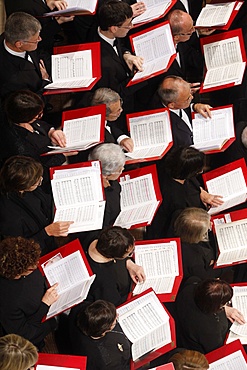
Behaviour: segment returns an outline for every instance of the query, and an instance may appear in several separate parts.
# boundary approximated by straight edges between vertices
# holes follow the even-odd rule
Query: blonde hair
[[[20,336],[15,334],[10,334],[0,338],[0,366],[1,370],[26,370],[35,365],[38,359],[38,353],[36,347],[32,343]]]
[[[208,241],[208,230],[210,226],[210,216],[204,209],[198,208],[190,207],[192,208],[187,208],[182,211],[177,218],[174,224],[174,228],[176,236],[180,237],[182,242],[193,243],[197,243],[201,241]]]
[[[205,356],[201,353],[197,351],[189,350],[184,350],[178,353],[177,353],[170,358],[170,361],[174,364],[175,370],[195,370],[193,369],[201,370],[205,370],[209,368],[209,365],[207,360]]]

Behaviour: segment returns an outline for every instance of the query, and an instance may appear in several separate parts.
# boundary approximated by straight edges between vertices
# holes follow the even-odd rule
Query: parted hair
[[[20,90],[14,92],[7,97],[4,103],[4,109],[8,119],[9,123],[19,124],[22,123],[28,123],[35,118],[38,114],[42,112],[44,108],[44,104],[42,99],[38,95],[31,91],[27,90]]]
[[[134,244],[135,240],[131,233],[127,229],[116,226],[112,226],[105,229],[100,233],[96,246],[97,251],[103,256],[107,258],[122,258]]]
[[[27,40],[41,30],[41,25],[39,21],[34,17],[31,15],[24,12],[17,12],[13,13],[7,18],[5,26],[4,36],[6,41],[13,45],[18,41],[22,41]]]
[[[210,216],[204,209],[193,207],[188,207],[181,212],[176,219],[174,225],[175,235],[180,238],[182,242],[191,243],[198,243],[202,241],[208,241],[208,232],[210,225]]]
[[[103,300],[98,300],[91,304],[90,304],[84,309],[80,311],[77,317],[77,325],[78,327],[84,335],[94,337],[101,337],[105,332],[110,330],[115,320],[117,315],[115,306],[111,303]]]
[[[133,17],[133,13],[132,9],[130,5],[122,1],[114,0],[109,0],[111,1],[104,2],[100,7],[98,11],[98,20],[100,29],[104,31],[107,31],[109,27],[114,26],[121,26],[125,21],[125,20]]]
[[[170,360],[173,364],[175,368],[175,370],[195,370],[193,369],[202,370],[206,370],[209,368],[209,364],[204,354],[201,353],[197,351],[191,350],[184,350],[182,351],[177,353],[173,355],[170,359]]]
[[[43,174],[43,169],[42,164],[38,162],[34,159],[30,157],[22,156],[13,156],[6,160],[0,172],[0,191],[2,194],[6,194],[10,192],[18,192],[27,190],[37,182]]]
[[[15,334],[9,334],[0,338],[0,366],[1,370],[26,370],[34,366],[38,359],[38,353],[36,347],[32,343],[20,336]]]
[[[192,147],[175,147],[177,148],[172,148],[166,156],[165,161],[165,167],[166,171],[172,178],[177,179],[183,180],[191,178],[195,176],[202,171],[205,163],[205,154],[196,149]]]
[[[110,143],[104,143],[97,146],[93,149],[89,155],[89,160],[98,160],[101,162],[102,170],[102,174],[106,176],[106,175],[110,175],[117,171],[125,165],[125,156],[121,148],[118,144]]]
[[[94,106],[104,104],[106,105],[106,116],[108,116],[111,112],[109,105],[112,103],[115,103],[122,99],[121,98],[119,94],[113,90],[112,89],[103,87],[96,90],[93,95],[91,101],[91,106]]]
[[[222,307],[228,302],[232,299],[233,294],[233,290],[231,286],[226,282],[222,280],[216,279],[206,279],[198,284],[195,290],[194,296],[195,302],[201,311],[207,314],[213,314],[219,312]]]
[[[41,249],[38,243],[31,239],[27,239],[20,237],[8,237],[0,242],[0,275],[5,278],[11,280],[25,272],[31,267],[36,265],[40,257]]]

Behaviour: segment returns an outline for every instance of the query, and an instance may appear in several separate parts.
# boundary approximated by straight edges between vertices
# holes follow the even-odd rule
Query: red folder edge
[[[151,78],[161,74],[167,71],[170,67],[172,63],[175,59],[176,57],[176,53],[171,56],[167,66],[163,69],[152,74],[134,81],[132,81],[132,79],[127,83],[126,87],[132,86],[133,85],[147,80]],[[133,38],[135,37],[144,34],[157,28],[159,28],[163,26],[168,24],[170,27],[169,21],[166,21],[159,24],[155,25],[151,27],[138,32],[134,34],[129,36],[130,41],[133,53],[136,51],[134,51]]]
[[[178,260],[179,275],[175,277],[173,285],[172,292],[171,293],[157,294],[156,292],[156,294],[161,302],[174,302],[183,277],[182,257],[181,248],[180,238],[173,238],[171,239],[167,239],[147,240],[143,240],[137,241],[136,240],[135,245],[141,245],[156,244],[167,243],[171,241],[176,241],[177,246]],[[133,296],[134,297],[139,297],[141,294]]]
[[[143,356],[141,360],[133,361],[131,359],[130,370],[134,370],[139,368],[149,362],[166,353],[175,348],[176,348],[176,339],[175,326],[175,322],[171,315],[167,309],[162,303],[157,295],[156,295],[169,317],[169,322],[172,342],[170,343]],[[132,301],[133,301],[145,295],[153,290],[154,289],[150,288],[145,291],[139,295],[132,298],[128,300],[124,303],[117,307],[121,307]]]
[[[87,357],[83,356],[79,356],[65,355],[57,354],[39,353],[38,361],[35,367],[35,369],[37,369],[37,365],[42,365],[53,366],[75,368],[75,369],[86,370]]]
[[[241,350],[241,351],[246,362],[247,364],[247,356],[241,343],[239,340],[236,340],[219,348],[205,355],[207,359],[210,364],[239,350]]]
[[[203,46],[207,44],[226,39],[238,36],[240,44],[240,46],[242,57],[242,61],[246,63],[246,54],[243,36],[242,31],[242,29],[237,29],[233,30],[214,35],[208,36],[200,39],[201,48],[202,50],[202,54],[204,54]],[[204,89],[204,83],[202,83],[200,88],[199,93],[205,93],[221,89],[230,88],[228,87],[238,86],[234,83],[230,83],[213,87]],[[206,75],[207,71],[207,67],[206,65],[206,70],[205,74]],[[243,80],[243,75],[242,78]],[[204,77],[205,80],[205,76]]]
[[[59,54],[67,53],[71,52],[82,51],[91,49],[92,55],[92,69],[93,75],[92,77],[96,79],[87,87],[75,88],[74,88],[48,89],[44,89],[43,95],[49,95],[60,94],[64,93],[77,92],[91,90],[94,85],[99,81],[102,75],[101,74],[101,61],[100,57],[101,53],[100,46],[100,42],[95,42],[91,43],[81,44],[62,46],[54,47],[53,51],[54,55]]]
[[[170,111],[169,109],[164,107],[159,109],[151,110],[140,112],[128,114],[126,116],[126,120],[128,131],[130,131],[130,118],[139,117],[147,115],[151,115],[156,113],[160,113],[166,111],[167,111],[170,124],[171,136],[172,134],[171,124],[170,115]],[[128,157],[125,158],[127,158],[125,163],[128,164],[132,164],[136,163],[147,162],[151,161],[158,160],[162,159],[166,153],[170,150],[173,145],[173,141],[171,141],[168,145],[165,150],[162,154],[161,156],[157,156],[145,158],[136,159],[132,159]]]

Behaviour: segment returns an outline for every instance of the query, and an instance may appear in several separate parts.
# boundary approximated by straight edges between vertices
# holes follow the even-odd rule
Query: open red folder
[[[159,160],[169,151],[173,144],[173,142],[171,126],[169,109],[164,107],[164,108],[129,114],[126,115],[127,125],[130,135],[134,142],[134,151],[130,153],[126,153],[127,159],[126,164],[146,161]]]
[[[86,370],[86,365],[87,359],[85,356],[81,356],[63,355],[57,354],[39,353],[39,356],[38,361],[35,367],[36,370],[41,370],[39,369],[45,370],[47,366],[52,366],[56,367],[53,369],[59,369],[61,367],[64,369],[69,369],[82,370]]]
[[[45,275],[50,285],[54,285],[57,281],[61,289],[61,293],[58,301],[51,305],[50,309],[45,319],[45,320],[54,316],[66,310],[83,301],[86,297],[88,291],[94,279],[94,276],[80,243],[78,239],[77,239],[59,248],[40,258],[39,263],[39,268],[42,274]],[[75,293],[72,298],[72,289],[75,289]],[[61,306],[59,300],[63,301]],[[85,287],[81,287],[83,283]],[[69,259],[65,257],[72,257]]]
[[[62,121],[61,126],[63,130],[66,137],[66,146],[65,148],[57,146],[52,147],[51,146],[52,150],[42,155],[48,155],[71,152],[76,151],[86,150],[104,141],[106,106],[104,105],[95,106],[89,107],[66,111],[62,111]]]
[[[168,343],[159,348],[153,349],[135,361],[131,361],[130,369],[132,370],[137,369],[165,353],[168,352],[176,347],[175,322],[169,313],[152,289],[149,289],[141,294],[127,301],[116,309],[119,315],[119,323],[127,338],[129,333],[126,330],[128,324],[134,320],[135,324],[132,325],[138,325],[142,321],[144,324],[149,321],[152,315],[151,312],[153,311],[157,313],[157,320],[162,322],[161,326],[168,328],[167,337]],[[142,327],[145,337],[143,345],[146,348],[148,342],[154,344],[157,338],[155,339],[157,335],[157,331],[154,332],[153,330],[157,323],[149,326],[149,331],[146,327]],[[132,356],[134,352],[133,344],[132,347]],[[133,331],[135,327],[131,325]],[[140,338],[140,344],[143,339]],[[164,337],[164,334],[159,333]],[[153,338],[151,337],[153,332]],[[126,324],[124,325],[123,320]],[[164,318],[166,318],[164,322]]]
[[[210,370],[216,370],[218,369],[216,361],[222,360],[222,364],[220,368],[221,369],[233,369],[232,364],[235,368],[236,365],[236,370],[246,370],[247,368],[247,364],[245,365],[247,362],[247,356],[243,347],[239,340],[237,340],[233,342],[223,346],[205,355],[210,365]],[[242,360],[241,363],[244,367],[239,367],[239,360]]]
[[[179,238],[165,239],[142,241],[135,241],[135,263],[143,267],[146,275],[146,279],[144,283],[137,285],[138,290],[135,292],[138,294],[151,287],[154,290],[161,302],[166,302],[175,301],[178,290],[183,277],[182,260],[180,240]]]
[[[238,1],[216,0],[211,0],[209,5],[208,3],[205,8],[204,7],[199,15],[198,19],[197,19],[195,27],[200,29],[201,27],[205,27],[220,30],[228,30],[237,14],[239,10],[243,4],[243,1]],[[216,13],[213,12],[211,15],[210,8],[210,7],[215,6],[224,6],[224,7],[226,11],[226,7],[228,3],[230,5],[232,10],[230,15],[227,21],[222,24],[219,20],[219,10],[215,9],[218,12]],[[210,25],[204,22],[208,22],[203,18],[206,16],[210,23]],[[202,23],[200,22],[200,18],[202,15]],[[232,2],[232,7],[231,5]]]
[[[50,95],[71,92],[75,92],[91,90],[94,85],[98,82],[101,77],[100,42],[93,42],[95,43],[80,44],[54,47],[52,58],[52,73],[53,83],[57,82],[62,85],[59,88],[49,89],[49,83],[45,88],[43,95]],[[76,84],[78,80],[82,81],[80,85]],[[61,79],[66,82],[61,84]],[[85,70],[87,74],[83,76]]]
[[[210,109],[213,118],[205,118],[198,113],[192,112],[192,121],[193,129],[194,147],[201,151],[205,152],[207,154],[211,154],[220,152],[224,152],[235,140],[235,132],[233,114],[233,105],[228,105]]]
[[[150,1],[150,6],[149,3],[145,3],[147,10],[141,15],[134,18],[133,17],[132,24],[133,22],[133,27],[137,27],[148,23],[163,17],[169,12],[172,7],[176,4],[177,0],[163,0],[163,2],[159,1],[155,2]]]
[[[143,81],[160,74],[166,71],[170,66],[176,57],[176,52],[172,35],[170,25],[168,21],[164,22],[146,29],[138,32],[130,36],[130,40],[133,51],[135,55],[143,57],[144,61],[143,68],[143,72],[137,72],[132,79],[128,82],[127,87],[132,85]]]
[[[116,220],[113,226],[119,226],[129,228],[127,229],[142,227],[151,224],[152,220],[160,205],[162,200],[162,197],[159,185],[157,172],[155,164],[134,170],[123,172],[118,180],[121,186],[121,211]]]
[[[200,89],[200,93],[209,92],[215,90],[232,87],[241,84],[246,66],[246,55],[243,36],[241,28],[234,30],[206,37],[200,39],[202,51],[203,52],[206,66],[206,70],[205,77]]]

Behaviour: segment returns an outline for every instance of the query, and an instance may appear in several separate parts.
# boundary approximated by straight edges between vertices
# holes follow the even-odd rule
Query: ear
[[[179,35],[175,35],[174,37],[173,35],[173,38],[175,45],[180,41],[180,36]]]
[[[116,32],[117,32],[118,28],[117,26],[111,26],[108,28],[108,32],[109,30],[114,36]]]
[[[169,103],[168,103],[167,107],[171,109],[175,109],[175,103],[173,102]]]
[[[20,41],[16,41],[14,45],[15,45],[16,48],[20,49],[22,47],[23,43],[23,42],[19,40]]]

